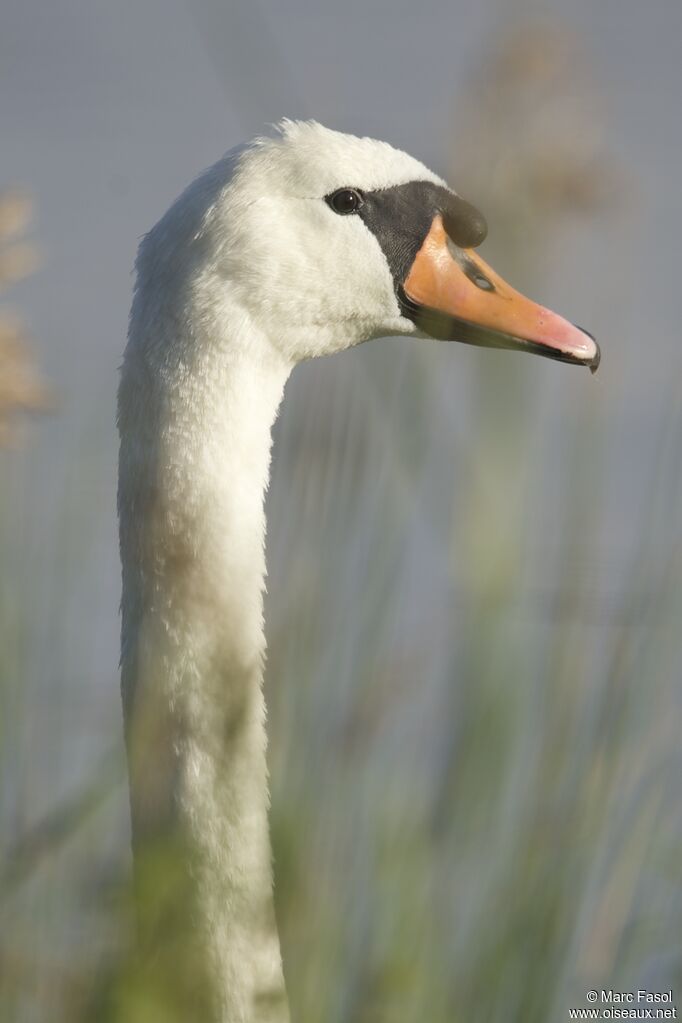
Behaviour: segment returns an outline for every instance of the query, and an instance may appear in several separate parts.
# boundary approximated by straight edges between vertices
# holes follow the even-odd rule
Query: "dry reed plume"
[[[44,410],[47,405],[47,392],[28,349],[27,340],[21,324],[12,314],[3,309],[0,313],[0,445],[6,445],[15,434],[14,422],[18,412]],[[19,240],[26,228],[30,215],[30,204],[26,198],[16,193],[6,193],[0,196],[0,292],[33,269],[36,261],[35,249],[29,244]]]

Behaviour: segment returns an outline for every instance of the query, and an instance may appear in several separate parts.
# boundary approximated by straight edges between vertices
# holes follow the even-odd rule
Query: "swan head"
[[[172,259],[189,262],[193,289],[203,297],[207,318],[234,317],[235,307],[292,363],[347,348],[375,337],[401,335],[438,338],[482,346],[523,350],[596,369],[600,351],[591,335],[515,291],[475,252],[487,232],[484,216],[419,161],[381,141],[342,134],[312,122],[283,121],[274,138],[260,139],[229,153],[191,186],[154,230]],[[152,238],[153,257],[149,261],[158,269],[160,261]]]

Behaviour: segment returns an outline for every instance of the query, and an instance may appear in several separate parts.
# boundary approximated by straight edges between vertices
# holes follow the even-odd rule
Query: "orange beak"
[[[471,249],[458,248],[447,235],[441,214],[437,214],[425,239],[399,292],[399,298],[404,312],[427,334],[434,337],[488,347],[527,351],[564,362],[588,366],[594,373],[600,363],[600,350],[593,337],[555,313],[523,296],[504,281]]]

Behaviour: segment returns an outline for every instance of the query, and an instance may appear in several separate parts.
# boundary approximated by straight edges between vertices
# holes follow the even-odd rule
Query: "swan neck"
[[[119,393],[120,454],[119,503],[123,574],[122,683],[129,766],[133,836],[142,954],[148,941],[150,962],[166,964],[158,987],[177,987],[176,1001],[196,999],[198,978],[206,1003],[200,1017],[225,1023],[285,1022],[288,1018],[273,905],[263,693],[265,545],[264,497],[269,475],[272,429],[290,367],[263,338],[197,345],[196,335],[191,359],[181,343],[165,345],[161,361],[154,340],[137,334],[133,323]],[[160,857],[160,871],[171,879],[161,896],[147,875]]]

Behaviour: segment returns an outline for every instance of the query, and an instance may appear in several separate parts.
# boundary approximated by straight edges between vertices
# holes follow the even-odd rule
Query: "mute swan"
[[[191,184],[141,243],[136,265],[137,280],[119,392],[119,505],[122,570],[122,689],[128,758],[142,961],[146,980],[179,1018],[237,1023],[282,1023],[288,1012],[273,905],[263,691],[264,493],[268,480],[273,425],[288,376],[296,363],[385,335],[429,336],[479,345],[523,350],[596,369],[600,351],[591,336],[511,289],[473,250],[487,234],[484,218],[421,163],[384,143],[337,133],[312,122],[284,121],[276,135],[230,152]]]

